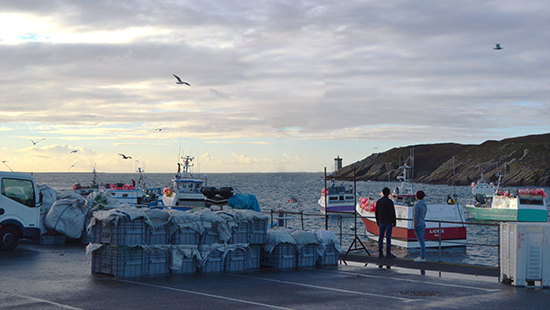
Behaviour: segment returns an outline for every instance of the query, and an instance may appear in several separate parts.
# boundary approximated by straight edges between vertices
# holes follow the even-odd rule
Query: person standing
[[[395,209],[393,201],[389,199],[390,189],[386,187],[382,191],[383,197],[378,200],[376,204],[375,214],[376,222],[379,227],[379,237],[378,241],[379,253],[379,258],[384,257],[383,252],[383,245],[384,235],[386,238],[386,258],[395,258],[396,256],[391,253],[391,244],[392,228],[396,226],[396,216]]]
[[[425,218],[427,211],[427,205],[424,200],[425,194],[423,191],[417,191],[416,196],[417,200],[414,207],[413,216],[413,222],[414,230],[421,248],[421,256],[414,259],[414,262],[418,262],[421,263],[426,262],[425,255],[425,228],[426,230]]]

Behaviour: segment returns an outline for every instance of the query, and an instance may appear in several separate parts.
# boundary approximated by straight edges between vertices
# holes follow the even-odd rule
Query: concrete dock
[[[84,246],[76,244],[49,246],[30,244],[20,244],[14,252],[0,252],[0,309],[268,309],[477,309],[548,309],[550,302],[550,289],[532,288],[521,288],[498,282],[498,269],[428,262],[423,264],[415,263],[407,259],[382,260],[361,254],[348,255],[346,264],[322,268],[308,268],[286,271],[267,269],[238,274],[210,274],[172,275],[126,279],[118,279],[112,276],[91,273],[91,256],[86,255]]]

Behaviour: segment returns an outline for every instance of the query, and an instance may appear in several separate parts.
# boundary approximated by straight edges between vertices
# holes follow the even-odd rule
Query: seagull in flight
[[[132,157],[131,156],[127,156],[124,154],[118,153],[118,155],[121,155],[123,159],[131,159]]]
[[[43,139],[40,139],[36,141],[35,141],[31,139],[30,140],[33,144],[34,145],[35,145],[41,141],[41,140],[45,140],[45,138],[41,138]]]
[[[173,74],[173,75],[177,80],[176,84],[184,84],[190,86],[191,86],[190,84],[181,80],[180,77],[176,76],[178,75]]]
[[[502,50],[503,49],[498,42],[497,44],[496,42],[496,46],[492,49],[497,50]]]
[[[73,150],[69,153],[76,153],[80,150]]]
[[[69,170],[75,166],[78,162],[76,162],[71,166],[70,166],[68,170]]]

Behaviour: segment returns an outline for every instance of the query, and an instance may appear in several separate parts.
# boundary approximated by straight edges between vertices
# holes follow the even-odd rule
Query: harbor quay
[[[517,287],[500,282],[498,268],[432,262],[418,264],[407,258],[381,259],[358,252],[351,253],[336,266],[328,266],[283,270],[268,268],[233,274],[219,273],[151,276],[131,278],[119,278],[109,275],[91,273],[91,256],[86,254],[85,247],[80,244],[50,245],[20,244],[15,251],[0,253],[0,309],[383,309],[547,309],[550,302],[550,290],[537,287]]]

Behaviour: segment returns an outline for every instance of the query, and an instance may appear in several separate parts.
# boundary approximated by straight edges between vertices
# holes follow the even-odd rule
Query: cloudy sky
[[[550,132],[550,2],[545,0],[501,1],[413,1],[407,0],[365,1],[226,1],[0,1],[0,157],[2,170],[45,172],[90,172],[95,162],[100,172],[134,172],[137,165],[149,172],[175,172],[179,155],[194,155],[197,172],[264,172],[331,171],[334,157],[342,157],[346,165],[391,148],[416,144],[452,142],[466,144]],[[191,84],[179,86],[172,74]],[[119,153],[133,157],[124,161]],[[504,49],[492,50],[498,42]]]

